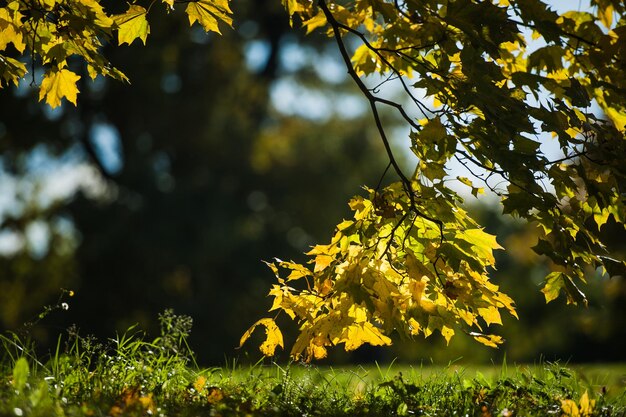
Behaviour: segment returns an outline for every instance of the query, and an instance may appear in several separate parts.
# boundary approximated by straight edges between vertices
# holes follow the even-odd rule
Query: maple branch
[[[422,23],[423,21],[421,17],[413,15],[413,16],[409,15],[405,10],[404,11],[400,5],[398,0],[394,0],[394,5],[398,12],[408,20],[411,22]]]
[[[559,32],[560,34],[577,40],[590,46],[597,47],[597,44],[582,37],[578,35],[567,32],[559,28]],[[522,22],[514,19],[508,18],[507,21],[514,24],[531,29],[538,31],[538,26],[534,24]]]
[[[489,167],[483,163],[482,163],[474,158],[468,153],[465,151],[458,149],[455,151],[466,159],[472,162],[472,163],[488,172],[495,174],[501,175],[501,176],[505,177],[507,173],[504,170],[498,169],[494,167]]]
[[[546,165],[551,165],[567,161],[569,161],[575,158],[582,157],[586,157],[588,153],[584,152],[577,152],[575,153],[565,157],[558,159],[546,161]]]
[[[385,84],[396,79],[398,79],[398,76],[393,75],[395,74],[390,74],[387,78],[375,86],[369,89],[371,91],[375,94],[379,92],[381,87]]]
[[[493,174],[491,171],[486,178],[483,178],[483,175],[476,173],[470,168],[466,158],[462,158],[455,154],[455,159],[474,177],[482,181],[489,190],[499,197],[502,197],[503,193],[492,186],[487,182]]]
[[[373,95],[369,88],[365,85],[356,72],[351,63],[350,58],[340,33],[340,24],[336,20],[328,8],[326,4],[325,0],[320,0],[319,5],[325,15],[333,30],[334,36],[339,48],[340,53],[346,65],[349,74],[358,87],[368,100],[370,104],[377,128],[379,132],[392,166],[401,179],[403,183],[411,183],[402,171],[398,164],[392,151],[388,140],[384,131],[376,105],[378,101],[384,104],[389,104],[399,109],[401,113],[406,114],[400,104],[383,99]]]
[[[341,55],[347,68],[348,73],[368,100],[373,114],[376,126],[382,140],[391,165],[401,180],[404,189],[409,198],[411,210],[419,216],[438,225],[443,239],[443,222],[432,217],[420,211],[415,204],[415,196],[413,191],[411,182],[402,171],[395,158],[381,120],[377,107],[378,102],[389,105],[398,109],[406,120],[413,126],[417,125],[410,119],[400,104],[375,96],[367,87],[359,77],[351,63],[350,57],[348,53],[340,32],[342,25],[334,17],[328,8],[325,0],[319,0],[319,6],[331,26],[336,41]]]
[[[487,166],[474,158],[466,152],[461,150],[457,150],[457,154],[458,153],[464,156],[464,158],[471,162],[477,166],[491,173],[499,175],[506,181],[522,190],[530,196],[541,200],[545,200],[545,195],[546,191],[544,186],[543,193],[534,192],[529,189],[524,185],[517,181],[513,180],[509,174],[503,170]],[[479,176],[477,176],[470,170],[468,170],[472,175],[481,180],[483,179]],[[534,176],[535,181],[538,179]],[[496,194],[500,196],[502,194]],[[490,190],[492,188],[489,186]],[[487,182],[483,180],[483,182]]]
[[[388,238],[390,238],[389,239],[386,245],[385,249],[379,258],[380,259],[382,259],[385,255],[389,253],[390,247],[392,246],[396,232],[401,225],[402,225],[408,216],[410,212],[408,211],[404,213],[400,219],[394,226],[387,236],[381,236],[381,239]]]
[[[384,178],[392,164],[389,162],[386,167],[381,176],[377,185],[375,189],[377,193],[380,188],[382,184],[382,182]]]
[[[36,73],[35,71],[36,69],[35,63],[36,57],[34,45],[36,45],[36,40],[37,32],[39,24],[39,20],[38,19],[34,28],[32,21],[29,22],[32,33],[32,41],[33,47],[31,50],[31,79],[30,86],[32,87],[37,85],[35,77]]]
[[[421,103],[411,92],[403,78],[401,72],[397,70],[381,52],[384,51],[405,55],[403,53],[396,50],[374,47],[368,40],[363,33],[339,22],[335,20],[335,23],[338,29],[340,28],[358,37],[367,47],[369,49],[375,53],[384,65],[388,66],[397,76],[403,88],[407,94],[427,119],[429,117],[425,112],[434,113]],[[421,129],[406,113],[400,104],[376,97],[377,101],[383,102],[388,105],[395,107],[399,110],[403,117],[411,126],[417,130]],[[431,47],[430,45],[426,45],[419,48],[415,46],[409,47],[412,49],[423,49]]]

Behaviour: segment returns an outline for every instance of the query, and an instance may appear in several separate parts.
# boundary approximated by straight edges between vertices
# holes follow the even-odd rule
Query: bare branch
[[[383,64],[390,68],[394,74],[396,74],[403,88],[407,94],[420,110],[425,117],[429,117],[425,112],[433,113],[415,97],[402,77],[402,73],[395,68],[381,52],[385,50],[384,48],[377,48],[373,46],[365,36],[364,34],[335,20],[336,26],[360,38],[361,41],[372,51],[376,54]],[[379,98],[376,100],[398,109],[404,118],[411,126],[417,130],[420,129],[419,125],[406,113],[402,105],[397,103]],[[419,49],[422,49],[431,47],[429,44]],[[389,52],[398,53],[394,50],[388,49]],[[418,49],[414,45],[411,49]]]

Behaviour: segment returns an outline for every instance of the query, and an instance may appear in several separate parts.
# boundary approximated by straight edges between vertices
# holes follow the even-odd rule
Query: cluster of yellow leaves
[[[151,29],[147,17],[149,10],[136,3],[128,4],[126,12],[116,15],[108,14],[98,0],[49,0],[34,2],[10,0],[0,10],[0,87],[9,83],[17,84],[28,72],[24,60],[29,59],[42,64],[44,73],[39,90],[39,99],[54,108],[61,105],[63,98],[76,105],[78,91],[77,82],[81,77],[68,67],[68,59],[73,56],[81,57],[86,64],[88,75],[93,79],[100,75],[124,81],[128,81],[123,73],[111,65],[101,52],[103,42],[117,34],[118,45],[131,44],[137,38],[145,44]],[[207,31],[219,32],[219,21],[232,26],[231,11],[227,0],[192,0],[187,3],[186,11],[191,25],[197,22]],[[174,9],[174,0],[162,0],[168,9]]]
[[[593,413],[595,405],[595,400],[590,399],[586,390],[582,395],[577,405],[575,400],[567,399],[561,400],[561,407],[564,417],[590,417]]]
[[[487,269],[495,263],[492,251],[500,248],[493,237],[482,230],[461,210],[449,211],[436,200],[419,199],[419,211],[447,220],[442,229],[436,223],[413,214],[410,203],[400,183],[395,183],[380,191],[369,190],[369,198],[356,197],[349,203],[355,218],[340,223],[329,245],[316,245],[308,254],[311,259],[308,266],[282,261],[269,264],[278,280],[269,293],[274,299],[271,309],[283,312],[299,324],[299,334],[291,350],[291,357],[304,360],[319,359],[327,356],[327,347],[342,344],[348,352],[366,344],[379,346],[392,344],[391,335],[395,332],[402,337],[429,336],[437,330],[448,342],[458,329],[465,331],[481,343],[494,347],[503,341],[499,336],[483,333],[483,327],[502,323],[500,309],[516,316],[512,300],[488,280]],[[263,355],[272,356],[277,346],[283,346],[282,335],[273,319],[265,318],[253,325],[240,340],[243,345],[257,325],[266,326],[266,339],[261,348]],[[419,185],[415,184],[415,193],[420,194]],[[288,272],[284,277],[281,269]]]

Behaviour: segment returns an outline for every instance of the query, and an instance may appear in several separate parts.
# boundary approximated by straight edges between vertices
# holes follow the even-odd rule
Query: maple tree
[[[294,358],[308,360],[326,357],[328,346],[343,344],[347,351],[365,344],[389,345],[394,331],[402,337],[429,336],[437,330],[447,341],[461,330],[487,346],[497,346],[503,340],[489,331],[490,324],[501,324],[501,311],[516,316],[514,302],[489,280],[489,270],[495,266],[493,251],[501,248],[493,235],[488,234],[461,207],[462,197],[450,187],[451,179],[463,183],[476,198],[487,189],[501,198],[504,212],[534,222],[541,231],[535,251],[550,258],[554,266],[541,289],[548,303],[564,293],[569,304],[587,303],[580,286],[591,269],[613,276],[626,274],[626,262],[610,257],[600,230],[610,221],[623,228],[626,215],[622,159],[626,156],[626,27],[625,6],[618,0],[591,0],[588,8],[558,13],[542,0],[447,1],[441,0],[368,0],[340,1],[282,0],[293,22],[301,22],[308,32],[319,30],[333,38],[352,78],[368,102],[392,169],[400,180],[384,187],[380,184],[350,201],[353,219],[340,222],[329,244],[312,247],[309,265],[278,261],[269,264],[279,282],[269,291],[274,300],[270,311],[282,312],[299,324],[299,335],[290,353]],[[68,66],[68,57],[82,56],[92,79],[99,75],[127,80],[101,53],[102,43],[117,37],[118,44],[146,41],[151,30],[147,19],[154,1],[147,8],[135,2],[122,14],[108,14],[96,0],[46,0],[29,2],[13,0],[0,7],[0,78],[17,84],[37,62],[45,68],[39,98],[55,108],[65,98],[76,105],[78,76]],[[410,129],[411,149],[418,159],[414,173],[406,174],[398,164],[379,113],[384,106],[396,111]],[[219,32],[219,23],[232,24],[227,0],[183,1],[191,25],[197,22],[207,31]],[[267,338],[260,348],[269,357],[285,342],[274,318],[263,318],[242,336],[242,345],[259,325],[265,327]],[[466,167],[470,177],[449,178],[445,166],[452,160]],[[541,144],[547,141],[557,141],[563,156],[552,160],[542,153]],[[391,99],[381,86],[395,83],[404,97]],[[173,11],[179,1],[163,0],[163,5]]]

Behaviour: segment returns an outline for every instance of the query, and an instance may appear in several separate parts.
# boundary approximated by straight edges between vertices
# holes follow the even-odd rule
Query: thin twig
[[[396,173],[400,178],[410,203],[410,210],[417,215],[438,225],[441,237],[443,240],[443,222],[430,216],[418,209],[415,203],[415,194],[412,188],[412,183],[403,172],[395,158],[381,120],[377,107],[378,102],[389,105],[398,109],[401,113],[413,126],[414,122],[406,114],[400,104],[374,96],[360,78],[356,72],[352,64],[341,34],[342,25],[335,19],[328,7],[325,0],[319,0],[319,6],[332,28],[334,37],[336,41],[341,55],[347,68],[348,73],[368,100],[373,114],[376,126],[388,156],[391,165]],[[394,229],[398,227],[400,223]]]

